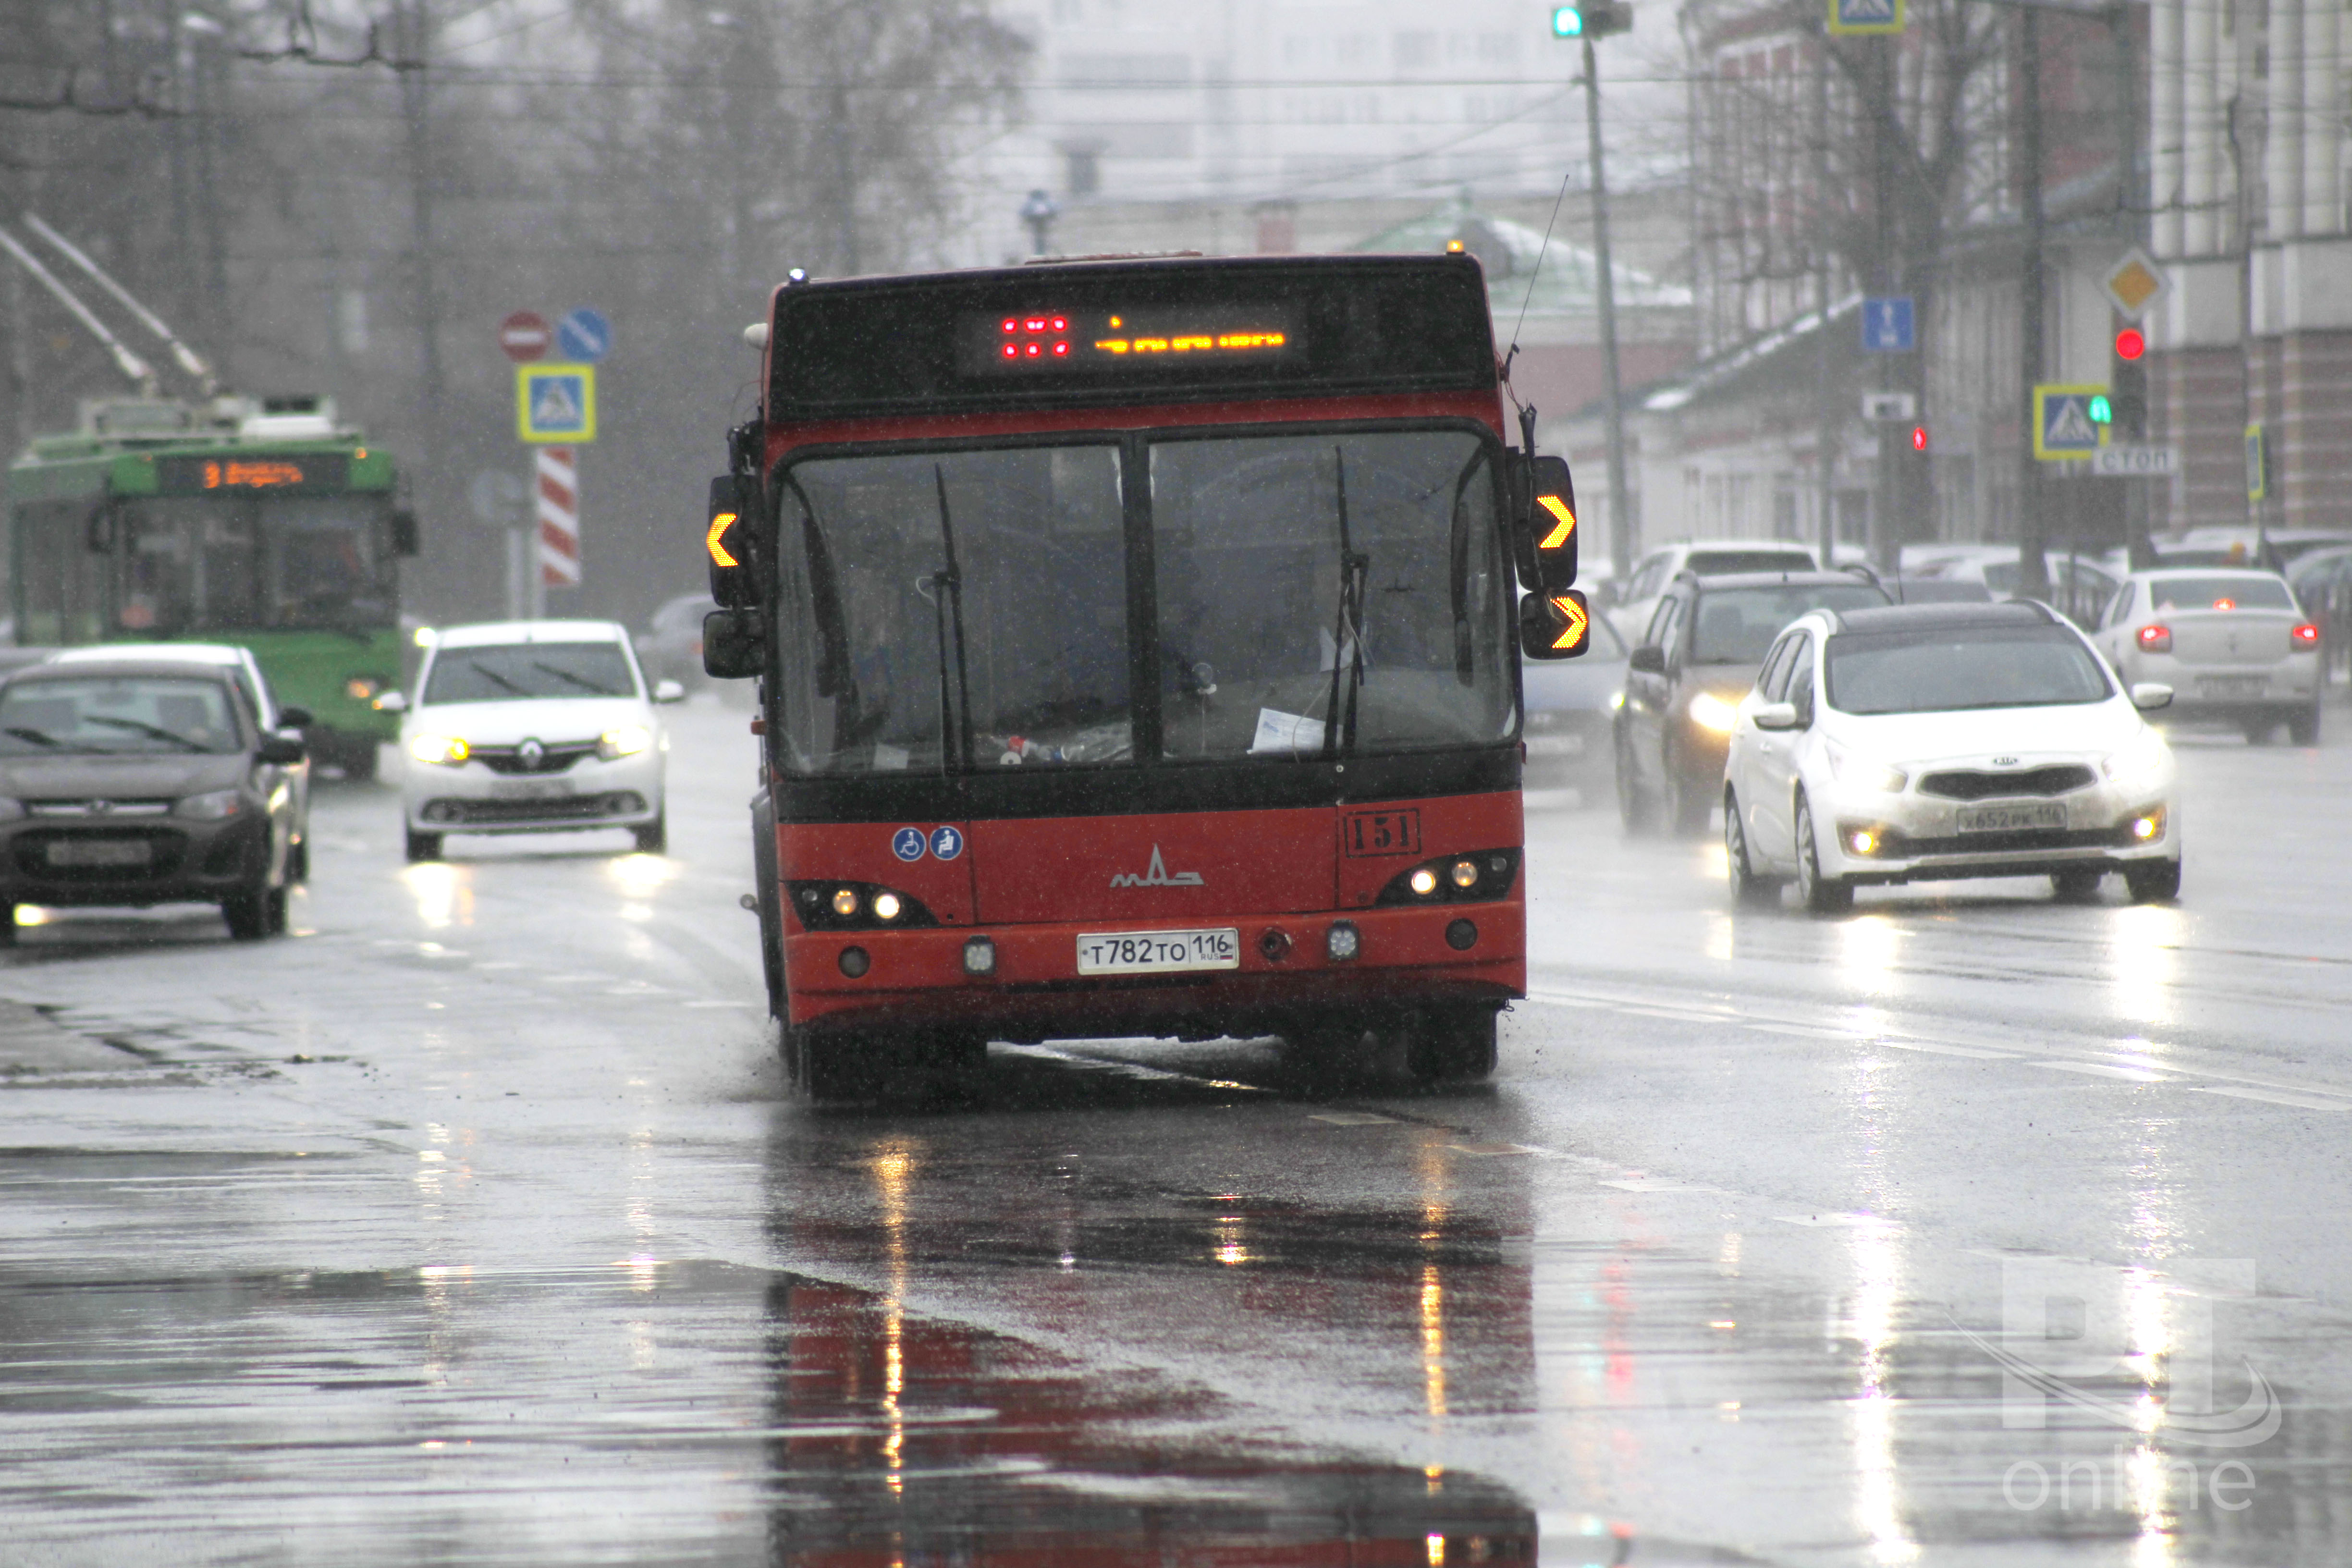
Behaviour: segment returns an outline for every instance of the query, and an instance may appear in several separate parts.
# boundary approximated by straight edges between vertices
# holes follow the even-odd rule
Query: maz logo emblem
[[[1197,887],[1205,885],[1202,877],[1199,872],[1189,871],[1171,875],[1166,868],[1160,847],[1154,844],[1147,873],[1139,877],[1130,874],[1116,874],[1109,879],[1112,889],[1144,887]]]
[[[1996,766],[2014,766],[2020,762],[2020,758],[2013,756],[1997,756],[1991,759],[1992,764]]]

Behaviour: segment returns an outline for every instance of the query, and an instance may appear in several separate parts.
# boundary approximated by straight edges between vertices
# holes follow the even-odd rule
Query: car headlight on
[[[407,742],[408,754],[415,760],[430,764],[452,766],[463,765],[470,756],[469,745],[463,738],[429,734],[417,734]]]
[[[611,761],[636,754],[645,751],[653,743],[653,734],[647,727],[632,725],[618,727],[605,731],[598,740],[597,755],[601,760]]]
[[[2171,769],[2172,758],[2168,745],[2158,732],[2149,728],[2126,747],[2103,760],[2101,770],[2105,778],[2126,788],[2146,788],[2159,784]]]
[[[199,820],[218,821],[236,816],[242,808],[242,800],[238,791],[223,790],[185,797],[180,800],[174,807],[175,814],[184,817]]]
[[[1727,735],[1733,728],[1737,714],[1737,706],[1710,692],[1701,691],[1692,698],[1687,711],[1693,722],[1708,731]]]
[[[1832,774],[1839,783],[1858,788],[1888,794],[1900,794],[1907,785],[1907,774],[1902,770],[1856,756],[1833,743],[1826,747]]]

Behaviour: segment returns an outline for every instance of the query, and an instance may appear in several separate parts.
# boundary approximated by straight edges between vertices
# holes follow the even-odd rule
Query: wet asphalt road
[[[2352,1560],[2352,745],[2305,752],[2184,739],[2188,882],[2179,908],[2063,907],[2031,882],[1865,894],[1851,919],[1730,912],[1715,847],[1619,838],[1612,816],[1538,795],[1529,816],[1533,998],[1509,1014],[1492,1085],[1425,1092],[1377,1066],[1353,1085],[1300,1082],[1265,1043],[996,1047],[977,1102],[814,1109],[784,1095],[759,996],[743,811],[752,760],[739,712],[685,709],[672,763],[672,856],[616,856],[624,840],[453,841],[450,865],[404,868],[390,787],[321,788],[313,876],[288,940],[245,947],[202,910],[58,917],[0,963],[2,1059],[0,1152],[0,1563],[1591,1563],[2332,1564]]]

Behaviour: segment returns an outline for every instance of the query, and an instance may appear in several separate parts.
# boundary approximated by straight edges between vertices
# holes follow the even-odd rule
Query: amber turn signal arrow
[[[723,534],[737,521],[738,514],[731,511],[722,511],[714,516],[706,537],[707,547],[713,563],[723,568],[733,568],[740,563],[726,548],[722,542]]]
[[[1556,519],[1556,526],[1542,541],[1539,548],[1546,550],[1557,549],[1570,539],[1578,524],[1573,512],[1559,497],[1547,494],[1537,497],[1538,504]]]
[[[1553,649],[1564,652],[1581,648],[1589,633],[1589,614],[1576,595],[1552,595],[1549,602],[1563,626],[1560,634],[1551,645]]]

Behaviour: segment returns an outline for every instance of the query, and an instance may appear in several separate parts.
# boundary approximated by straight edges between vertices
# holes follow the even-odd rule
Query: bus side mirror
[[[1590,649],[1590,610],[1581,593],[1570,589],[1555,594],[1528,594],[1522,598],[1518,616],[1521,650],[1528,659],[1548,661],[1580,657]]]
[[[393,553],[401,557],[416,557],[420,552],[419,525],[414,511],[395,510],[390,514],[390,542]]]
[[[1578,525],[1570,471],[1564,458],[1513,454],[1509,470],[1514,556],[1523,587],[1535,594],[1558,594],[1574,585],[1578,572]]]
[[[720,605],[734,608],[755,605],[759,597],[751,563],[749,520],[753,512],[743,492],[750,488],[730,474],[710,479],[705,538],[710,596]]]
[[[703,626],[703,663],[706,673],[714,679],[731,679],[753,678],[762,674],[765,650],[764,628],[756,612],[737,607],[711,612],[705,616]]]

